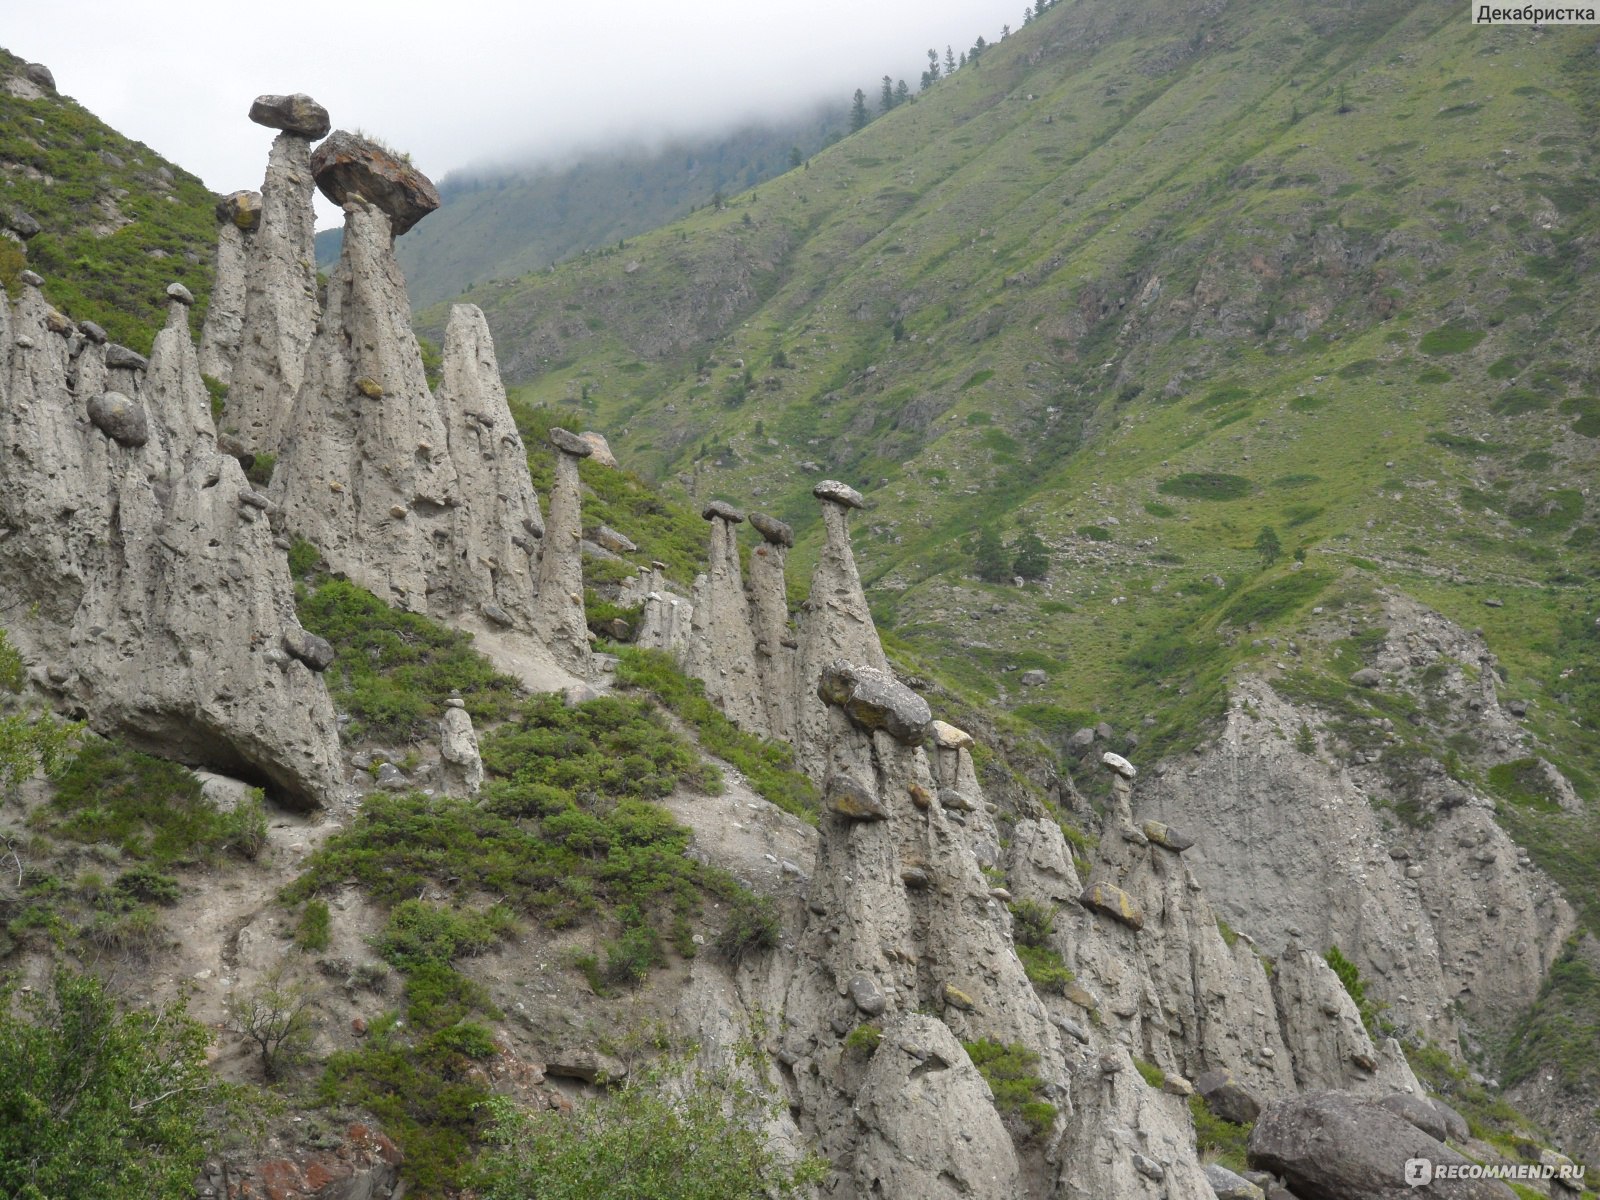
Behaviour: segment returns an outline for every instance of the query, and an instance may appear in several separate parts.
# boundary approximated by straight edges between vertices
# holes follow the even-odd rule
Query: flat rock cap
[[[865,507],[864,499],[858,491],[844,483],[836,480],[824,480],[813,487],[813,494],[816,498],[832,502],[844,507],[861,509]]]
[[[720,501],[712,501],[705,506],[702,512],[703,519],[710,520],[719,518],[735,524],[742,523],[745,519],[744,514],[726,502]]]
[[[788,547],[794,546],[794,537],[792,529],[788,524],[770,515],[758,512],[752,512],[748,516],[749,521],[768,543]]]
[[[1136,776],[1137,770],[1126,758],[1113,752],[1104,752],[1101,758],[1102,765],[1110,771],[1126,779],[1131,779]]]
[[[552,427],[548,433],[548,440],[553,447],[562,452],[578,458],[585,458],[592,455],[593,447],[574,433],[559,427]]]
[[[191,291],[180,282],[173,282],[168,285],[165,291],[167,297],[185,306],[193,306],[195,299]]]
[[[302,93],[286,95],[259,95],[252,104],[249,113],[250,120],[258,124],[309,139],[321,138],[328,134],[331,124],[328,111],[310,97]]]
[[[432,182],[406,160],[371,140],[339,129],[318,145],[311,157],[311,166],[318,188],[331,202],[342,207],[350,200],[359,196],[388,215],[394,235],[400,236],[441,205],[440,197]]]

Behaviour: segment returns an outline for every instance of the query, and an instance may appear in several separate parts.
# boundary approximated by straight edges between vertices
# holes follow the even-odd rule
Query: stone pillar
[[[214,282],[200,339],[199,358],[201,372],[225,384],[231,384],[234,365],[241,346],[248,263],[253,253],[254,234],[259,230],[262,216],[262,195],[257,191],[236,191],[217,202],[218,240]]]
[[[757,669],[760,675],[767,708],[769,735],[790,742],[795,738],[795,652],[798,644],[789,627],[786,578],[786,553],[793,545],[793,531],[787,524],[765,514],[751,513],[748,520],[764,539],[752,552],[750,560],[750,600]]]
[[[767,733],[767,718],[756,661],[755,640],[750,627],[749,607],[742,581],[736,527],[745,516],[731,506],[717,500],[706,507],[701,515],[711,524],[709,571],[697,583],[693,622],[693,637],[689,648],[687,670],[704,682],[707,694],[735,724],[750,732]]]
[[[310,158],[312,140],[325,136],[331,127],[326,110],[304,95],[259,97],[250,108],[250,120],[281,131],[273,143],[261,192],[259,229],[248,244],[240,347],[234,362],[223,426],[248,452],[277,452],[306,370],[306,359],[317,327],[318,307],[314,244],[313,175]]]
[[[549,442],[558,452],[539,569],[534,628],[561,666],[586,678],[592,665],[584,610],[581,547],[581,487],[578,463],[592,453],[592,447],[564,428],[550,429]]]

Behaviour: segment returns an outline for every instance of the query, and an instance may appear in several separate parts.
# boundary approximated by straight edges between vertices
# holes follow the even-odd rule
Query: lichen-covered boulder
[[[914,746],[923,744],[932,720],[931,709],[922,697],[888,673],[871,667],[858,667],[841,660],[836,660],[824,670],[817,694],[826,703],[838,706],[858,725],[867,730],[882,730],[903,744]]]
[[[352,196],[360,196],[386,214],[395,237],[403,234],[441,205],[439,194],[431,181],[404,158],[366,138],[339,129],[326,138],[311,155],[311,166],[318,188],[331,202],[342,207]]]
[[[324,137],[332,127],[328,110],[304,93],[285,95],[264,94],[256,98],[249,111],[249,119],[258,124],[312,140]]]

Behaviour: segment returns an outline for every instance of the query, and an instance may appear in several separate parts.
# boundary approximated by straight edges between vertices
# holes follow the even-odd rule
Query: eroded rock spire
[[[693,630],[688,649],[688,670],[704,682],[707,696],[717,703],[731,720],[750,731],[767,731],[767,711],[761,693],[762,682],[757,670],[755,639],[751,630],[749,604],[743,586],[736,528],[746,517],[727,503],[713,501],[701,513],[711,526],[708,570],[697,581],[693,614]]]
[[[555,469],[538,577],[538,593],[534,622],[535,629],[560,665],[581,677],[589,674],[590,654],[584,607],[581,553],[581,485],[578,463],[593,452],[591,446],[566,429],[554,428],[549,433],[550,444],[557,450]]]

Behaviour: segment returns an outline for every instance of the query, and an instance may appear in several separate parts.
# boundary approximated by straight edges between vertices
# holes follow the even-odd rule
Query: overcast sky
[[[964,49],[980,34],[992,41],[1005,23],[1020,27],[1025,0],[719,0],[564,2],[337,0],[218,4],[215,0],[81,0],[59,7],[32,0],[0,0],[0,46],[51,68],[60,91],[222,192],[259,187],[272,133],[248,122],[246,112],[257,93],[304,91],[329,108],[335,128],[362,129],[409,153],[435,181],[458,167],[564,152],[619,138],[698,131],[864,88],[874,98],[883,73],[905,78],[914,92],[930,47]]]

